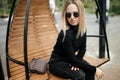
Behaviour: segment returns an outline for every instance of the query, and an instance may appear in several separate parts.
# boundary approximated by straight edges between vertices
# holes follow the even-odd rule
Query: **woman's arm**
[[[67,34],[63,43],[61,44],[63,44],[64,54],[65,52],[64,56],[69,59],[69,61],[71,65],[79,68],[83,70],[84,71],[91,72],[91,75],[92,73],[95,74],[96,68],[96,67],[86,64],[81,61],[77,59],[74,53],[73,44],[72,46],[72,41],[68,35]]]
[[[81,41],[81,44],[79,48],[79,50],[77,56],[78,59],[83,59],[83,57],[86,51],[86,32],[81,38],[80,43]]]

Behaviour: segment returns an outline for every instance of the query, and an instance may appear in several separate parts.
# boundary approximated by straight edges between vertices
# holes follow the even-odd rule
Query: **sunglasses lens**
[[[79,13],[78,12],[74,12],[73,14],[76,19],[79,15]]]
[[[79,13],[77,12],[73,12],[73,15],[76,19],[79,15]],[[71,18],[72,13],[68,13],[70,12],[66,13],[66,18]]]
[[[66,17],[69,18],[71,17],[71,13],[66,13]]]

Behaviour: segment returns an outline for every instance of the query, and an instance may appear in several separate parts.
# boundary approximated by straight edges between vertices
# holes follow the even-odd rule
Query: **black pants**
[[[60,77],[64,78],[68,79],[66,78],[73,80],[94,80],[94,75],[89,74],[91,73],[85,72],[84,72],[80,69],[79,71],[75,71],[71,70],[71,66],[67,63],[63,61],[60,61],[56,62],[50,62],[49,65],[49,69],[51,73],[55,75]],[[86,60],[85,63],[87,63]]]

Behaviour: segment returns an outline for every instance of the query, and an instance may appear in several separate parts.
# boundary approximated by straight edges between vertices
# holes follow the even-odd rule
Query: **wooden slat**
[[[110,60],[107,58],[94,58],[87,55],[86,56],[85,54],[84,59],[92,65],[96,66],[97,67],[107,62],[108,61]]]

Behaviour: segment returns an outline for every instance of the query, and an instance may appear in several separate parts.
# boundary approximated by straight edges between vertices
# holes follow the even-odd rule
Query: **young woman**
[[[85,19],[85,12],[84,7],[81,1],[82,0],[67,0],[63,9],[62,16],[62,22],[63,30],[59,33],[57,41],[52,52],[51,57],[49,63],[49,68],[50,72],[57,76],[65,78],[68,78],[72,80],[94,80],[94,76],[96,75],[98,79],[101,79],[103,75],[103,73],[100,69],[93,66],[86,62],[83,58],[84,55],[86,50],[86,36]]]

